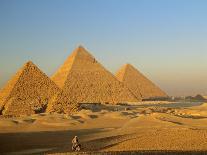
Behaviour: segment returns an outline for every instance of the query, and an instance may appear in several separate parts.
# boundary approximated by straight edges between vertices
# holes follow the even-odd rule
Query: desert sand
[[[81,110],[72,115],[60,114],[47,114],[49,113],[36,114],[29,116],[6,118],[2,116],[0,119],[0,153],[7,154],[32,154],[30,153],[62,154],[71,153],[71,140],[76,134],[79,138],[83,152],[100,151],[98,152],[121,151],[132,151],[155,150],[159,151],[163,150],[180,151],[207,151],[207,103],[200,105],[192,106],[188,103],[186,103],[182,106],[171,106],[174,104],[179,105],[179,103],[161,102],[154,102],[150,105],[149,101],[145,103],[122,105],[96,104],[98,105],[81,105]]]

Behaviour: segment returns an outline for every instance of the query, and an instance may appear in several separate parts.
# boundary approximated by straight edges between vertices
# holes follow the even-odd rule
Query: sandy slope
[[[72,116],[60,114],[41,114],[16,118],[0,118],[0,152],[4,152],[18,154],[26,154],[34,152],[48,152],[52,153],[63,152],[71,152],[71,140],[74,135],[78,135],[80,139],[84,151],[115,151],[138,150],[207,150],[207,104],[202,105],[193,107],[185,108],[149,107],[148,108],[132,106],[128,107],[129,110],[122,106],[107,106],[91,110],[92,109],[83,109],[74,115]]]

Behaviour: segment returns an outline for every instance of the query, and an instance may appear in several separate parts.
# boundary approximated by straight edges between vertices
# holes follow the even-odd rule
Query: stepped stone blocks
[[[57,93],[53,96],[48,104],[46,111],[46,112],[51,113],[61,113],[70,114],[75,112],[78,111],[77,102],[73,100],[73,101],[67,96],[70,96],[70,94],[67,94],[62,91],[61,91]]]
[[[135,97],[125,85],[116,79],[116,77],[104,68],[90,53],[80,46],[76,49],[73,52],[67,59],[64,63],[51,78],[65,93],[69,94],[69,98],[78,102],[79,103],[110,103],[131,102],[135,102],[141,99],[136,97]]]
[[[156,98],[162,98],[167,97],[167,94],[158,87],[153,83],[146,77],[142,74],[135,68],[131,65],[129,64],[127,64],[122,67],[121,68],[116,74],[117,79],[125,84],[134,94],[134,95],[139,97],[141,94],[141,96],[143,99]]]
[[[0,91],[0,109],[1,111],[4,106],[6,102],[5,102],[7,99],[9,95],[13,89],[17,82],[20,77],[21,73],[22,75],[23,69],[20,69],[13,78],[9,81],[8,82],[6,86]]]
[[[15,116],[24,115],[28,115],[36,113],[44,112],[48,104],[52,101],[51,99],[54,95],[58,93],[59,94],[61,93],[61,89],[45,74],[36,66],[30,61],[29,60],[16,74],[6,85],[1,91],[0,98],[1,113],[4,115]]]

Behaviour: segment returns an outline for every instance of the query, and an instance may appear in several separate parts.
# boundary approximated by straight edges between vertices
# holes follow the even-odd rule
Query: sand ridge
[[[21,151],[26,150],[30,148],[23,141],[30,139],[30,143],[34,145],[34,149],[49,149],[50,154],[61,152],[71,152],[71,143],[70,141],[74,135],[78,135],[80,139],[84,151],[118,151],[151,150],[198,150],[207,150],[207,140],[206,142],[207,134],[207,117],[194,117],[190,112],[194,113],[193,109],[199,108],[201,106],[178,108],[164,107],[160,107],[152,105],[151,107],[143,107],[132,105],[134,106],[103,105],[105,106],[104,110],[92,107],[85,108],[72,115],[64,114],[47,114],[49,113],[38,114],[16,118],[0,118],[0,138],[4,140],[4,145],[2,143],[0,146],[4,146],[3,151],[9,151],[14,152],[18,150]],[[16,145],[12,150],[7,150],[7,144],[15,143],[16,139],[22,140],[22,146]],[[36,140],[32,141],[32,136]],[[131,108],[128,111],[126,107]],[[44,136],[44,140],[40,138]]]

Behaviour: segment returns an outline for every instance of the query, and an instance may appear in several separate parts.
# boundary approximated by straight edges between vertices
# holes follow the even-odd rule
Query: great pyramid
[[[80,103],[114,103],[131,102],[135,102],[141,99],[140,98],[136,98],[124,84],[117,80],[115,76],[108,71],[98,62],[96,60],[92,55],[81,46],[74,50],[64,63],[51,78],[63,91],[68,93],[72,99]]]
[[[44,112],[46,108],[48,103],[53,102],[53,99],[56,94],[57,97],[57,94],[61,94],[61,89],[45,74],[36,66],[30,61],[29,60],[15,75],[6,85],[1,91],[0,98],[0,105],[1,113],[4,115],[18,116],[21,115],[28,115],[36,113]],[[67,107],[72,109],[72,105]],[[69,100],[66,101],[69,102]],[[52,109],[52,107],[49,108]]]
[[[134,95],[139,97],[141,94],[141,96],[143,99],[156,98],[160,98],[167,97],[167,94],[158,87],[146,77],[135,68],[131,65],[129,64],[127,64],[122,67],[121,68],[116,74],[117,79],[125,84],[134,94]]]

